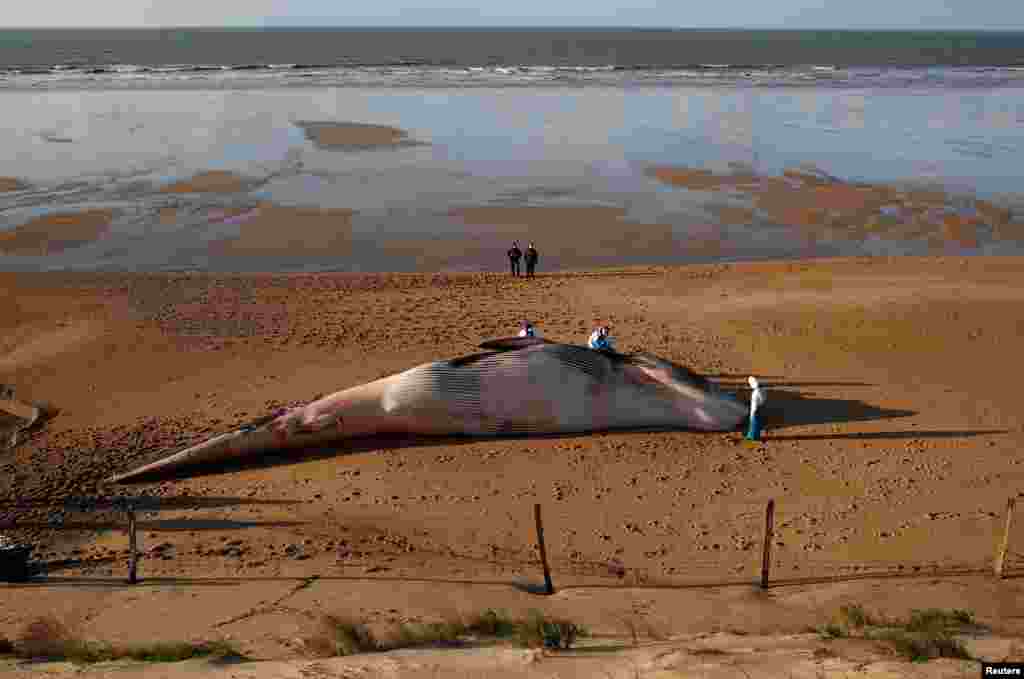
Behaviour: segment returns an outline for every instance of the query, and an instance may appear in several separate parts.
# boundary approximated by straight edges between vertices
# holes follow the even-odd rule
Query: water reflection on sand
[[[659,89],[373,90],[325,88],[300,90],[0,92],[7,123],[0,133],[0,229],[22,243],[48,213],[93,215],[95,210],[115,210],[108,229],[89,238],[66,238],[70,223],[46,223],[62,246],[33,252],[0,245],[0,268],[11,270],[58,268],[158,269],[162,268],[414,270],[423,268],[498,269],[504,238],[537,239],[545,257],[541,268],[734,258],[909,252],[1016,253],[1022,248],[1016,161],[1024,147],[1024,89],[1002,88],[981,94],[959,90],[888,91],[682,88]],[[811,185],[791,171],[809,166],[825,181]],[[309,208],[345,218],[310,217]],[[243,235],[248,213],[259,224]],[[254,249],[237,245],[254,237],[260,245]]]

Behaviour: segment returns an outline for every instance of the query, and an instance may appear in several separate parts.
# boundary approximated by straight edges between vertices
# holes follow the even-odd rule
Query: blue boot
[[[749,417],[749,427],[746,436],[746,440],[757,441],[761,441],[761,433],[762,429],[760,419],[756,412]]]

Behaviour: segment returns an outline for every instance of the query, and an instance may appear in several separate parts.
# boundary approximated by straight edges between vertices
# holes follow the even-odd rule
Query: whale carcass
[[[379,434],[498,436],[595,432],[604,430],[672,428],[711,431],[734,430],[746,416],[746,409],[739,401],[709,381],[681,366],[645,352],[623,354],[535,338],[506,338],[480,344],[487,352],[421,365],[394,375],[334,393],[300,407],[280,411],[144,466],[113,477],[112,482],[135,481],[166,474],[180,474],[184,467],[257,455],[267,451],[312,447],[351,437]]]

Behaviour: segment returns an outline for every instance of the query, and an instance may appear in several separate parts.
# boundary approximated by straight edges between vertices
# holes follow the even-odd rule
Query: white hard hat
[[[755,377],[751,376],[749,377],[748,378],[748,383],[752,389],[757,389],[759,385],[758,381]]]

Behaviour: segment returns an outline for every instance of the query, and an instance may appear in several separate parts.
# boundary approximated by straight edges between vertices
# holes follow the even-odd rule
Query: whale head
[[[747,412],[745,406],[735,397],[704,377],[680,365],[646,352],[640,352],[624,356],[624,368],[629,376],[635,380],[652,384],[661,390],[671,393],[674,406],[681,416],[681,424],[701,430],[730,430],[735,428],[745,419]]]

